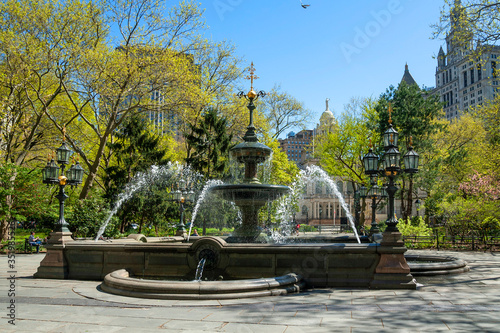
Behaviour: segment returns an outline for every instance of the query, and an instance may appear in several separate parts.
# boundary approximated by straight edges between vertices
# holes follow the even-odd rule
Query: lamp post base
[[[41,262],[36,273],[34,275],[35,278],[58,279],[67,279],[69,274],[67,259],[64,256],[65,243],[72,242],[71,232],[52,232],[46,246],[47,250],[47,253]]]
[[[410,269],[403,254],[408,250],[404,247],[401,232],[384,232],[382,235],[382,240],[378,249],[380,255],[380,259],[375,271],[374,279],[371,283],[370,287],[374,289],[416,289],[417,284],[410,273]]]
[[[187,236],[187,232],[185,228],[178,228],[176,231],[176,236],[188,237]]]

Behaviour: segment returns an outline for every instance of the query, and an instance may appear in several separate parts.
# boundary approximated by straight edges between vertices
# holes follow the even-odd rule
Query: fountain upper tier
[[[272,152],[271,148],[270,148],[263,144],[258,142],[244,142],[237,145],[231,149],[231,153],[232,157],[236,159],[239,163],[243,163],[245,166],[244,183],[253,184],[261,184],[257,176],[257,165],[267,160],[270,156]]]
[[[212,191],[225,200],[234,202],[238,207],[247,206],[254,206],[258,209],[260,208],[268,202],[276,199],[290,191],[289,186],[262,184],[225,184],[212,187]]]

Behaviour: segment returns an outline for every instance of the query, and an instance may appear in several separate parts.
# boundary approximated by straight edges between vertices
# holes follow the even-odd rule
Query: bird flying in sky
[[[308,4],[304,4],[303,5],[302,0],[300,0],[302,8],[307,9],[307,7],[311,6]]]

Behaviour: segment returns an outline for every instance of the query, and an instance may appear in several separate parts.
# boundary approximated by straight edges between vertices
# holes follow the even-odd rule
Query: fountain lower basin
[[[104,277],[104,281],[101,285],[101,289],[107,292],[124,296],[143,298],[184,300],[189,299],[231,299],[282,295],[299,292],[304,288],[304,283],[299,275],[292,273],[278,277],[270,278],[250,279],[226,281],[189,281],[155,280],[148,280],[132,277],[127,270],[123,269],[112,272]]]

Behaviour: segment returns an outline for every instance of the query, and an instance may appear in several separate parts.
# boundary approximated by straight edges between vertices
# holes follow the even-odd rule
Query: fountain
[[[188,241],[188,237],[148,238],[141,235],[132,235],[125,239],[110,240],[106,242],[80,241],[52,238],[47,247],[47,253],[34,277],[43,278],[94,280],[104,280],[101,289],[107,292],[128,296],[167,299],[217,299],[280,295],[315,287],[351,287],[395,289],[415,289],[417,285],[410,273],[410,268],[404,257],[406,250],[396,232],[392,232],[380,243],[361,242],[357,236],[341,241],[334,237],[323,237],[303,243],[266,243],[260,233],[258,211],[268,202],[279,198],[294,190],[286,186],[263,184],[257,178],[257,165],[267,160],[272,152],[270,148],[258,142],[253,123],[254,100],[265,93],[253,91],[253,65],[251,70],[252,88],[248,94],[240,94],[249,100],[250,122],[242,142],[231,150],[232,157],[245,166],[244,180],[239,184],[208,183],[203,190],[203,199],[209,191],[241,208],[242,223],[230,237],[197,237],[192,241]],[[314,169],[305,176],[326,178]],[[331,189],[335,192],[335,184],[330,182]],[[421,263],[420,269],[425,269]]]
[[[261,96],[266,96],[263,92],[256,93],[253,89],[253,71],[251,72],[252,84],[250,92],[246,95],[241,93],[238,95],[246,97],[249,101],[248,105],[250,121],[245,134],[243,138],[244,142],[237,145],[231,149],[231,153],[232,157],[245,166],[243,184],[225,184],[212,187],[212,191],[224,199],[235,203],[240,209],[242,213],[242,222],[230,238],[225,240],[229,243],[242,243],[265,242],[264,238],[259,239],[260,231],[258,223],[258,212],[268,202],[276,199],[291,190],[288,186],[261,184],[257,176],[257,165],[266,161],[270,157],[272,150],[264,144],[258,142],[258,140],[253,122],[254,100]]]

